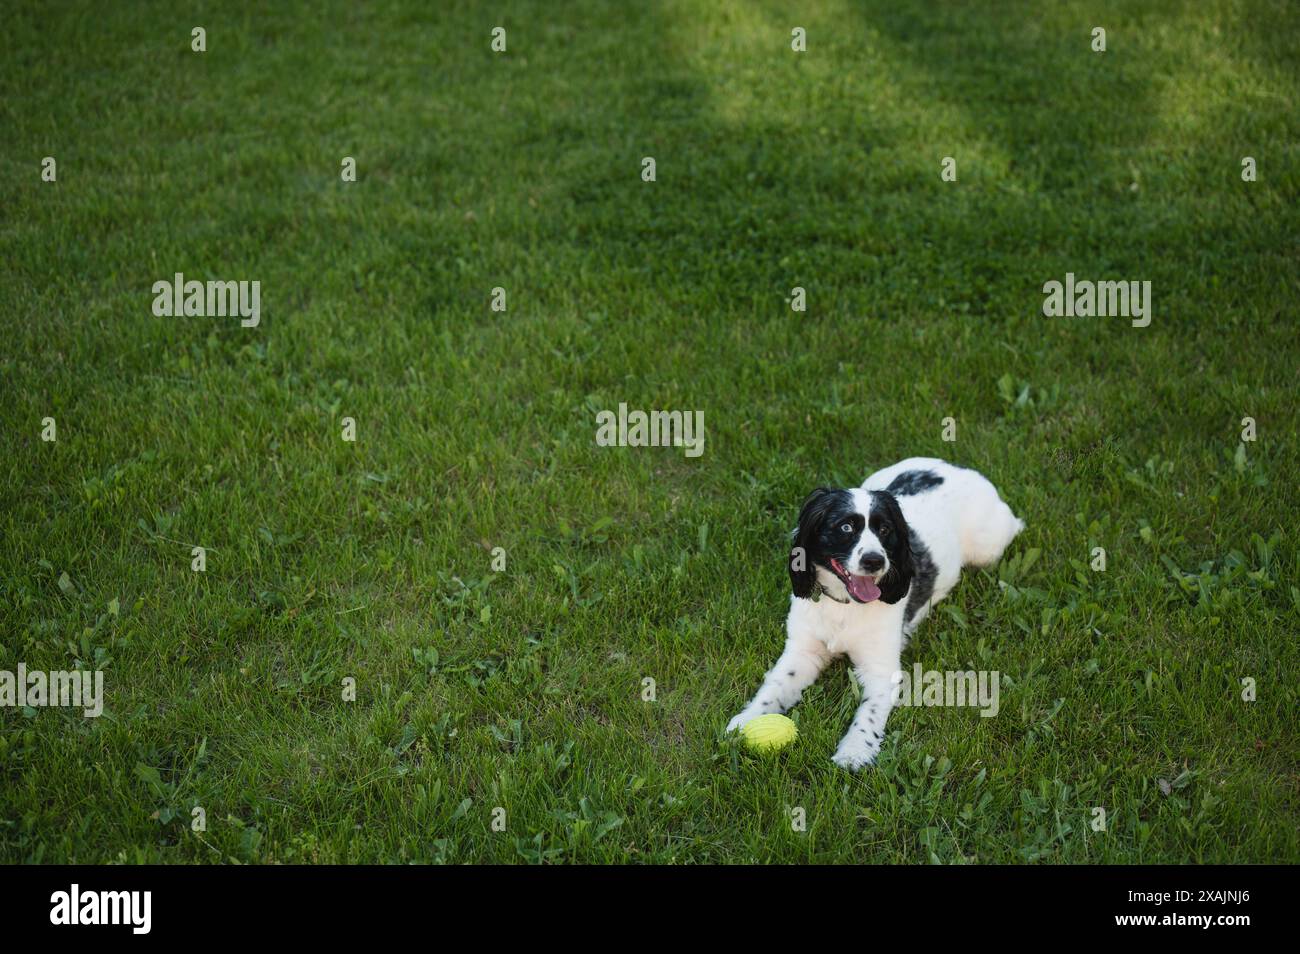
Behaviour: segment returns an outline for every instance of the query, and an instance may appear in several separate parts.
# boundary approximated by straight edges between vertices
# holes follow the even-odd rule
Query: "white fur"
[[[883,739],[885,724],[894,702],[894,675],[901,671],[901,653],[907,638],[928,612],[957,583],[963,565],[986,566],[994,564],[1025,525],[1000,498],[994,486],[979,473],[932,458],[910,458],[874,473],[853,494],[860,514],[870,514],[870,490],[884,490],[901,473],[916,470],[934,471],[944,483],[920,494],[896,497],[905,521],[928,550],[937,572],[932,596],[904,629],[905,598],[891,605],[879,600],[864,604],[791,597],[785,649],[748,705],[728,723],[727,732],[734,731],[759,714],[789,711],[832,659],[847,654],[862,687],[862,701],[832,760],[851,771],[873,762]],[[847,598],[845,586],[834,574],[818,569],[818,579],[833,597]],[[869,529],[864,529],[850,559],[855,562],[861,553],[884,549]]]

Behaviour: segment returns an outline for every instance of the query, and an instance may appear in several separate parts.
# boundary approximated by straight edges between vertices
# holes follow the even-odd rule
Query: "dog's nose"
[[[863,570],[868,573],[874,573],[883,569],[885,565],[885,559],[883,555],[879,553],[866,553],[860,559],[860,565]]]

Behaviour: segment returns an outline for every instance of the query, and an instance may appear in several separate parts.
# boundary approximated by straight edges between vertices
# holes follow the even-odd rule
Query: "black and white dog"
[[[901,653],[906,639],[936,603],[954,587],[963,565],[993,565],[1024,526],[985,477],[974,471],[931,458],[911,458],[874,473],[858,489],[816,489],[802,505],[789,565],[792,590],[785,648],[753,699],[726,727],[730,733],[761,714],[788,711],[834,657],[847,653],[863,689],[862,701],[832,760],[853,771],[874,761],[882,742],[885,723],[893,706]]]

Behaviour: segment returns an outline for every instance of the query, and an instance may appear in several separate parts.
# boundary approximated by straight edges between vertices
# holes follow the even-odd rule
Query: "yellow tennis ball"
[[[795,740],[798,733],[795,723],[783,715],[775,713],[768,713],[757,717],[744,724],[740,731],[745,744],[753,751],[761,753],[771,753],[780,750]]]

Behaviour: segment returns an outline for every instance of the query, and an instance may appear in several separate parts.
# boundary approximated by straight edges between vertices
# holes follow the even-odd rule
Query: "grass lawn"
[[[158,2],[12,4],[0,42],[0,670],[103,669],[106,711],[0,708],[0,860],[12,862],[1300,862],[1298,308],[1300,13],[1288,2],[818,3],[791,15],[777,2],[389,3],[177,6]],[[938,456],[984,471],[1028,525],[997,571],[972,571],[916,634],[903,665],[1001,672],[1000,715],[963,708],[897,709],[876,766],[853,776],[829,761],[857,699],[847,667],[832,666],[793,712],[801,738],[780,757],[754,758],[721,735],[781,649],[789,585],[783,562],[800,501],[817,484],[856,485],[872,470],[911,455]],[[261,281],[261,324],[246,329],[236,317],[155,317],[151,286],[179,271],[188,278]],[[595,413],[619,406],[703,411],[705,451],[596,446]],[[1044,317],[1044,282],[1078,279],[1151,281],[1153,319]],[[507,28],[507,52],[491,52],[494,26]],[[791,51],[793,27],[807,29],[807,53]],[[206,53],[190,50],[193,26],[206,28]]]

